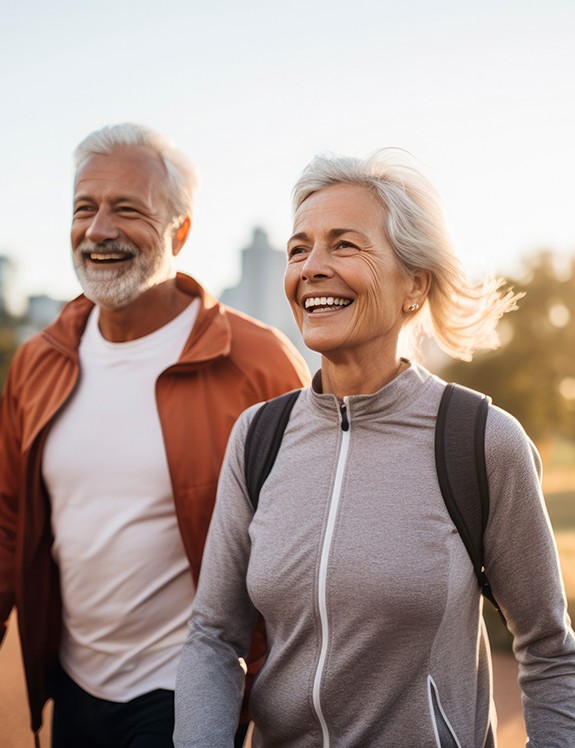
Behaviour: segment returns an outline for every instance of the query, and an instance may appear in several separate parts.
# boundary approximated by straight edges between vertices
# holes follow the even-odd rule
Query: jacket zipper
[[[349,429],[349,421],[347,413],[347,397],[344,397],[342,404],[340,405],[341,425],[342,431],[347,432]]]
[[[347,397],[344,397],[343,403],[340,407],[340,425],[343,433],[340,448],[326,529],[321,551],[318,588],[318,600],[321,632],[321,644],[320,655],[313,683],[313,704],[322,729],[323,748],[330,748],[330,739],[328,727],[321,707],[320,690],[322,677],[326,659],[330,633],[327,612],[326,587],[328,562],[340,497],[349,444],[349,421],[347,403]]]

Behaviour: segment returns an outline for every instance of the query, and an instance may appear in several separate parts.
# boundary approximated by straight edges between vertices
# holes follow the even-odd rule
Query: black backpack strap
[[[253,507],[257,509],[260,491],[274,464],[292,408],[302,390],[294,390],[264,403],[256,412],[249,426],[245,442],[245,476],[248,493]]]
[[[490,398],[473,390],[452,383],[446,386],[438,411],[435,438],[435,451],[437,475],[446,506],[468,552],[482,593],[494,606],[505,621],[492,592],[485,568],[483,538],[489,515],[489,494],[487,473],[485,461],[485,430]]]

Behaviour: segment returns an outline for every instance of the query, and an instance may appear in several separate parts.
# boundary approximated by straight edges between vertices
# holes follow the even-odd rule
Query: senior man
[[[3,634],[10,611],[16,604],[33,730],[37,741],[45,701],[54,697],[52,748],[163,748],[172,745],[174,683],[214,501],[218,475],[230,429],[239,413],[250,405],[307,383],[310,375],[301,357],[282,334],[222,305],[189,276],[175,272],[174,261],[190,233],[196,178],[189,161],[158,134],[136,124],[110,126],[90,134],[77,148],[74,203],[71,236],[73,263],[84,293],[66,305],[54,323],[23,345],[14,358],[2,397],[0,419],[0,614]]]

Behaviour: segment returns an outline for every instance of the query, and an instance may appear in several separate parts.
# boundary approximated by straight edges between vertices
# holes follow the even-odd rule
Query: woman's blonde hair
[[[387,237],[399,262],[409,274],[418,269],[430,272],[431,284],[427,298],[420,309],[407,320],[402,333],[402,344],[405,353],[417,350],[424,336],[432,337],[443,351],[455,358],[470,361],[475,350],[497,348],[500,342],[495,328],[502,315],[517,308],[516,303],[522,294],[515,294],[510,288],[504,289],[504,281],[490,275],[478,284],[470,282],[461,262],[455,253],[445,222],[439,196],[429,180],[415,167],[409,154],[398,149],[385,148],[367,159],[319,153],[307,166],[293,188],[293,212],[314,192],[339,184],[357,185],[371,190],[382,205],[382,216]]]

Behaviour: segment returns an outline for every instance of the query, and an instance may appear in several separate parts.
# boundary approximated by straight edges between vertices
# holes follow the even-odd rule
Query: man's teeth
[[[339,297],[327,296],[329,297],[324,296],[318,297],[307,298],[305,301],[305,308],[308,309],[321,306],[321,307],[346,306],[350,304],[352,300]]]
[[[127,255],[123,253],[116,253],[112,252],[104,253],[91,252],[89,256],[91,260],[96,262],[103,261],[115,261],[122,260],[126,259]]]

